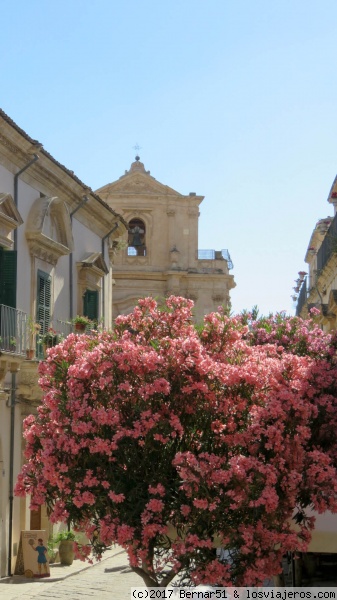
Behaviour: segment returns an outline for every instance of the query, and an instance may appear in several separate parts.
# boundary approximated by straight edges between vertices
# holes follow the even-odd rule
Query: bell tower
[[[101,187],[96,193],[128,222],[128,235],[123,249],[114,256],[114,275],[115,284],[113,296],[113,317],[130,312],[140,297],[151,296],[158,298],[173,294],[194,299],[196,320],[201,320],[203,315],[216,309],[219,304],[229,304],[229,290],[235,286],[234,279],[229,273],[230,261],[218,251],[204,257],[198,249],[198,229],[199,207],[204,198],[193,192],[184,195],[159,182],[147,171],[137,155],[129,170],[116,181]]]

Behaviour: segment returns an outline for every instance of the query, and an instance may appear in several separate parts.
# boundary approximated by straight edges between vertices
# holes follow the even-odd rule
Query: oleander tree
[[[46,503],[52,522],[63,521],[86,533],[89,543],[77,548],[78,555],[89,560],[91,551],[98,556],[114,542],[126,549],[131,568],[141,576],[147,586],[167,586],[176,575],[182,584],[257,585],[280,571],[281,556],[288,551],[306,551],[315,519],[307,516],[306,509],[337,511],[336,443],[337,397],[336,336],[324,333],[312,322],[281,314],[260,319],[246,313],[232,318],[223,310],[206,316],[200,328],[192,324],[193,301],[171,296],[161,307],[151,298],[141,300],[130,315],[117,317],[113,331],[69,336],[61,344],[49,350],[48,359],[40,364],[40,384],[45,394],[37,415],[25,418],[26,460],[16,486],[16,495],[31,495],[31,509]],[[221,562],[215,554],[215,545],[227,550]]]

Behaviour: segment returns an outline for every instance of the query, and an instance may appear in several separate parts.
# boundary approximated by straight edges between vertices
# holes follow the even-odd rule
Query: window
[[[0,246],[0,348],[8,351],[16,351],[17,329],[16,294],[17,251],[6,250]]]
[[[48,274],[38,270],[37,277],[37,316],[36,318],[37,322],[40,326],[40,337],[44,335],[48,330],[50,326],[51,310],[51,276]],[[43,349],[40,343],[37,348],[37,356],[42,358],[43,354]]]
[[[135,218],[129,222],[128,254],[128,256],[146,256],[146,228],[144,223],[141,219]]]
[[[16,308],[16,292],[17,270],[17,252],[13,250],[5,250],[0,247],[0,303],[9,307]]]
[[[89,290],[87,289],[84,294],[83,299],[83,314],[91,320],[94,321],[98,321],[98,291]]]

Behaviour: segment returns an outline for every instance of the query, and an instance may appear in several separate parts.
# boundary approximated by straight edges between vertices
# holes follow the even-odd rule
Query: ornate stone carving
[[[133,181],[129,181],[126,186],[122,186],[122,189],[123,193],[138,194],[158,194],[158,187],[151,185],[151,182],[149,183],[140,179],[136,179]]]
[[[41,246],[37,240],[30,240],[29,247],[31,255],[44,261],[54,266],[56,266],[58,260],[61,255],[51,251],[46,248]]]
[[[156,181],[155,178],[150,175],[150,171],[146,171],[143,163],[137,160],[136,162],[132,163],[130,170],[125,172],[117,181],[104,186],[97,191],[102,197],[106,195],[110,198],[119,193],[125,194],[129,193],[132,194],[137,193],[162,196],[165,195],[182,196],[180,193],[167,186]]]
[[[38,403],[42,398],[42,391],[38,383],[38,361],[24,361],[21,366],[20,372],[18,378],[17,396],[24,399]]]
[[[148,256],[127,256],[126,259],[126,263],[132,265],[144,265],[148,264],[149,260],[148,261]]]
[[[198,299],[198,293],[195,291],[188,291],[186,295],[186,297],[194,302],[196,302]]]
[[[213,301],[219,303],[224,303],[225,298],[224,294],[215,292],[214,294],[213,292],[212,299]]]
[[[200,213],[198,207],[196,207],[192,206],[194,207],[189,207],[188,212],[189,216],[192,217],[199,217],[200,215]]]
[[[11,143],[7,138],[0,133],[0,142],[6,147],[13,153],[16,154],[18,153],[18,148]]]

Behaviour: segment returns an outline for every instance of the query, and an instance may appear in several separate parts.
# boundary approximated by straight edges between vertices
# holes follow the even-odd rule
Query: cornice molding
[[[63,246],[44,236],[39,236],[34,239],[31,235],[27,236],[26,234],[27,241],[31,255],[48,263],[56,266],[59,258],[70,253],[69,249],[68,249]]]
[[[0,134],[0,143],[4,146],[12,153],[16,155],[16,154],[20,154],[23,155],[24,153],[16,146],[11,142],[1,133]]]

